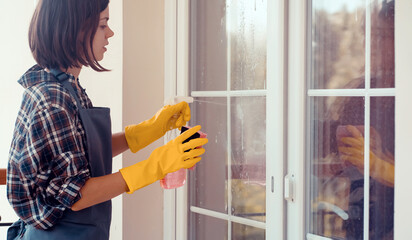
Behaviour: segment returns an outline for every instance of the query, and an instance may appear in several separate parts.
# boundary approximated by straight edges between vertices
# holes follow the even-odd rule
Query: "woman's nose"
[[[108,39],[109,38],[110,38],[114,36],[114,33],[110,27],[108,27],[108,31],[106,35]]]

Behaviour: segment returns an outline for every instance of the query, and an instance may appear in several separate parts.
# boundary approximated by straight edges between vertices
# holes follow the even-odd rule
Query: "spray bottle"
[[[180,187],[184,185],[186,181],[186,177],[187,173],[186,169],[183,168],[175,172],[169,173],[164,177],[164,178],[160,180],[160,184],[162,188],[167,189],[174,189]],[[191,97],[174,97],[173,99],[166,102],[164,103],[175,104],[176,104],[182,101],[184,101],[188,103],[193,103],[193,98]],[[188,141],[193,138],[196,138],[201,137],[205,138],[207,135],[201,132],[198,132],[190,138],[185,141]],[[182,127],[181,133],[188,129],[189,127]],[[192,169],[195,167],[191,168]]]

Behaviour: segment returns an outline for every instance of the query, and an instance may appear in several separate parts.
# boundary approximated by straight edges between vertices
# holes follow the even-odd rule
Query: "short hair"
[[[29,29],[29,45],[34,58],[39,66],[50,69],[55,68],[61,68],[65,69],[73,67],[89,66],[99,72],[108,70],[100,65],[93,52],[88,50],[93,48],[93,39],[97,30],[100,19],[100,13],[108,7],[109,0],[39,0],[31,21]]]

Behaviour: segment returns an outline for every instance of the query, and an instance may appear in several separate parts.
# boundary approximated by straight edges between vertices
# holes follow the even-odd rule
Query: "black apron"
[[[18,239],[29,240],[33,239],[40,240],[50,240],[54,239],[63,240],[92,240],[96,239],[101,240],[109,239],[109,235],[111,219],[111,200],[75,212],[69,209],[65,211],[62,218],[51,228],[47,230],[40,230],[26,224],[21,219],[14,223],[8,230],[7,240]],[[68,79],[68,75],[56,69],[52,69],[51,73],[57,78],[76,100],[81,121],[85,130],[86,136],[89,168],[91,172],[91,177],[97,177],[107,175],[112,173],[112,137],[111,128],[110,109],[95,107],[87,109],[83,108],[77,95]]]

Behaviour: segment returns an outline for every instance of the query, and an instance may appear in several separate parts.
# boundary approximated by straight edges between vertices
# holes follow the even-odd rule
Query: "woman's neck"
[[[67,68],[65,72],[73,75],[75,78],[77,80],[81,71],[81,68]]]
[[[70,74],[74,76],[75,80],[75,84],[78,90],[79,89],[80,91],[80,87],[78,82],[78,78],[81,71],[81,67],[79,68],[70,68],[66,69],[66,71],[65,72]]]

